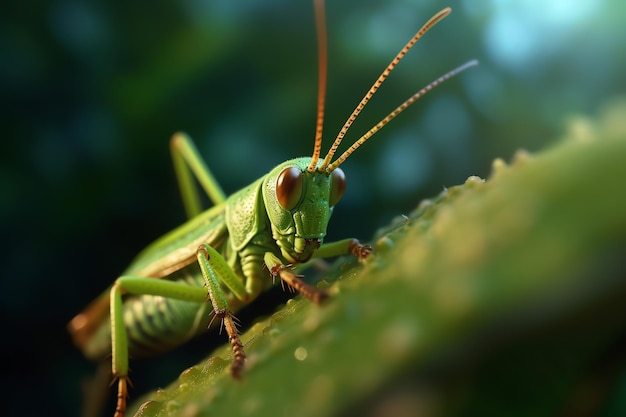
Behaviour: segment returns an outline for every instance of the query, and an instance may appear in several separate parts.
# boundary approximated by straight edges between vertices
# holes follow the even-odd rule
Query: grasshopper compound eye
[[[289,167],[282,170],[277,179],[276,188],[276,197],[281,207],[286,210],[292,210],[300,200],[303,188],[303,175],[301,170],[295,167]]]
[[[346,178],[344,172],[340,168],[336,168],[331,174],[331,187],[329,203],[331,207],[335,206],[340,200],[345,192],[346,188]]]

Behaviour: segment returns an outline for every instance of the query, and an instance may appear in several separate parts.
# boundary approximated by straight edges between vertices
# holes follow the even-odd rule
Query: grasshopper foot
[[[364,245],[360,243],[357,239],[353,239],[353,240],[350,244],[349,248],[349,252],[356,256],[359,261],[363,261],[371,255],[373,254],[373,248],[369,245]]]
[[[303,281],[300,277],[291,272],[292,266],[277,265],[269,269],[272,276],[280,276],[281,280],[289,286],[299,292],[304,296],[316,304],[320,304],[329,297],[329,293],[324,290],[312,286]]]
[[[128,385],[129,381],[127,376],[118,376],[118,388],[116,408],[115,410],[114,417],[124,417],[127,405],[128,391]]]
[[[236,320],[231,312],[227,311],[222,311],[215,314],[217,316],[222,318],[223,325],[227,333],[233,354],[233,360],[230,369],[231,376],[235,379],[241,380],[243,376],[243,371],[246,359],[245,351],[241,341],[235,320]]]

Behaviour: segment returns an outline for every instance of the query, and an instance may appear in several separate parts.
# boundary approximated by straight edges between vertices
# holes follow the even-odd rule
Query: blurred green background
[[[9,415],[39,415],[41,410],[32,406],[34,392],[48,415],[77,416],[81,380],[93,372],[92,366],[72,347],[64,325],[121,272],[143,245],[185,220],[167,148],[170,135],[180,129],[192,135],[226,192],[236,191],[287,158],[311,154],[314,134],[317,79],[316,45],[312,6],[310,0],[134,2],[55,0],[5,3],[0,19],[0,66],[2,149],[0,156],[0,230],[3,241],[0,284],[0,305],[5,337],[2,345],[3,375],[12,388],[3,390],[3,410]],[[350,144],[409,95],[448,70],[475,57],[481,65],[446,83],[402,114],[344,164],[349,190],[330,221],[328,240],[351,236],[365,239],[396,215],[410,211],[421,200],[472,175],[487,176],[493,157],[508,157],[517,149],[540,150],[560,136],[573,114],[595,115],[606,101],[625,92],[626,3],[619,0],[517,0],[507,1],[363,0],[328,3],[329,77],[325,131],[326,147],[372,82],[419,27],[440,8],[451,6],[454,13],[421,40],[371,101],[345,140]],[[148,378],[144,389],[162,385],[208,352],[204,344],[198,357],[171,357],[171,371],[159,371],[160,360],[147,365],[133,364],[133,379]]]

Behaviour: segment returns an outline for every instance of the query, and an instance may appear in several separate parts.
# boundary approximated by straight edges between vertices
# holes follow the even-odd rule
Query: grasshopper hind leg
[[[188,218],[192,218],[199,214],[202,210],[200,195],[196,183],[199,183],[201,187],[213,203],[215,205],[225,202],[227,197],[214,176],[203,159],[190,137],[184,133],[179,132],[173,135],[170,142],[170,147],[173,163],[186,213]]]

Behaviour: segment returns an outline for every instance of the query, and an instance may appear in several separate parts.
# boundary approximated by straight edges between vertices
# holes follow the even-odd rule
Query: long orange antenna
[[[478,64],[478,60],[472,60],[452,70],[433,81],[414,94],[379,122],[360,138],[355,142],[338,158],[330,165],[324,169],[327,172],[331,172],[344,162],[350,155],[372,136],[404,110],[420,98],[433,89],[450,78],[469,68]]]
[[[329,165],[333,156],[350,126],[351,126],[361,111],[385,80],[390,73],[416,42],[431,28],[451,13],[451,8],[447,7],[440,11],[428,20],[413,37],[402,49],[391,62],[371,87],[354,110],[343,126],[320,167],[318,169],[330,172]]]
[[[315,170],[321,152],[325,101],[327,78],[327,35],[324,0],[315,0],[314,4],[315,12],[318,47],[318,91],[317,114],[316,129],[314,149],[311,162],[307,169],[310,173]]]

